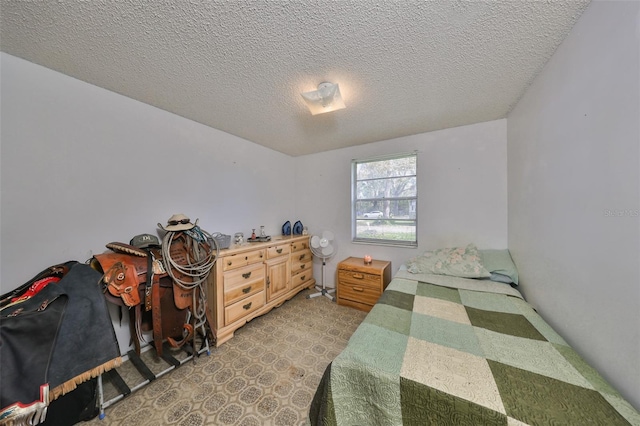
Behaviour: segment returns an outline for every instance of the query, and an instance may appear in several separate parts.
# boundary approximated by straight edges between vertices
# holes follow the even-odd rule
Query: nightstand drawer
[[[368,286],[350,283],[341,282],[338,290],[339,294],[338,297],[341,299],[346,299],[369,305],[375,304],[379,298],[381,294],[379,289]]]
[[[382,260],[373,260],[371,263],[365,264],[362,258],[350,257],[339,263],[338,268],[337,295],[337,304],[349,306],[365,311],[370,311],[374,304],[375,304],[390,281],[391,267],[391,262]]]
[[[365,287],[374,287],[379,293],[381,286],[381,279],[380,275],[377,275],[361,272],[345,270],[339,270],[339,279],[340,283],[349,284]]]

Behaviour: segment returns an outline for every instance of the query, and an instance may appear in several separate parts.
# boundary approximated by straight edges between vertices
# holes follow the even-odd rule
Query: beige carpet
[[[231,340],[212,350],[210,355],[202,354],[195,362],[189,361],[105,409],[105,419],[96,418],[82,425],[174,425],[189,426],[212,425],[304,425],[313,395],[327,365],[345,346],[352,333],[365,317],[366,313],[350,308],[337,305],[325,297],[306,299],[313,290],[306,290],[278,308],[253,320],[237,331]],[[128,362],[117,370],[131,388],[144,380]],[[148,351],[142,356],[155,374],[166,369],[168,364],[154,356],[154,351]],[[118,394],[110,383],[104,383],[106,401]]]

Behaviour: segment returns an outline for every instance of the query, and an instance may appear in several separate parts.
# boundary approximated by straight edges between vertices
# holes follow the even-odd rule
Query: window
[[[411,153],[389,157],[352,161],[352,230],[354,242],[410,246],[417,247],[417,175],[416,170],[417,154]]]

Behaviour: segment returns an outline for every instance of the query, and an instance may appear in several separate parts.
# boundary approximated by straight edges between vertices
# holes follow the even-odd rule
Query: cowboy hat
[[[175,214],[171,216],[167,222],[167,226],[163,226],[158,224],[159,227],[167,231],[180,231],[192,229],[196,224],[191,223],[189,218],[185,215],[180,213],[181,214]]]

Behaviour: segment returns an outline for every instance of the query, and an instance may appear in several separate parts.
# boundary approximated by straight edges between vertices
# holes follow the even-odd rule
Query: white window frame
[[[417,237],[418,239],[418,188],[418,163],[417,152],[409,152],[377,157],[372,157],[364,159],[353,159],[351,164],[352,172],[351,192],[352,194],[351,202],[352,228],[352,242],[354,243],[408,247],[414,248],[418,246]],[[415,157],[415,175],[408,175],[415,177],[416,183],[415,196],[411,197],[377,198],[366,198],[358,199],[357,188],[358,183],[366,179],[358,179],[357,172],[358,164],[373,162],[380,162],[410,157]],[[366,201],[389,201],[387,200],[395,201],[406,200],[410,200],[409,207],[412,213],[416,212],[413,219],[410,218],[406,220],[414,224],[415,239],[411,241],[407,240],[398,240],[390,239],[357,237],[357,231],[358,221],[363,221],[362,217],[358,217],[357,207],[359,202]]]

